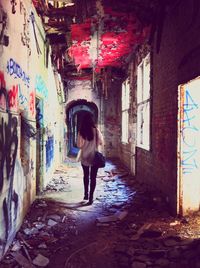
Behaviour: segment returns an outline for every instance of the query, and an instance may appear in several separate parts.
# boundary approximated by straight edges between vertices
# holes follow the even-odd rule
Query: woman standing
[[[99,167],[94,166],[93,163],[95,152],[98,148],[99,145],[103,145],[103,137],[100,131],[96,128],[95,123],[94,123],[92,114],[88,112],[83,118],[80,129],[78,134],[77,145],[81,150],[80,155],[79,155],[81,163],[83,169],[84,195],[84,200],[88,200],[89,199],[88,205],[92,204],[93,202],[93,195],[95,190],[96,184],[96,179],[98,168]],[[90,189],[89,194],[88,196],[89,185],[89,181],[90,183]]]

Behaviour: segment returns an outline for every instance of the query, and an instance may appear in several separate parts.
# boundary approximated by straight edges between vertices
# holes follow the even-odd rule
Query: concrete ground
[[[145,191],[143,185],[139,184],[118,161],[109,161],[104,169],[99,169],[94,203],[88,207],[83,199],[82,170],[80,164],[69,160],[66,164],[60,167],[55,173],[52,179],[41,196],[35,201],[25,219],[22,226],[17,235],[7,254],[0,264],[0,268],[37,267],[62,268],[113,268],[117,267],[148,268],[168,267],[173,268],[200,268],[200,213],[185,217],[174,218],[168,212],[168,206],[157,193],[149,193]]]

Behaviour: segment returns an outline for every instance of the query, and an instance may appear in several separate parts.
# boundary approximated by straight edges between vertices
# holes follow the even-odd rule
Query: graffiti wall
[[[43,188],[48,183],[56,167],[59,163],[60,155],[59,147],[61,136],[61,109],[58,100],[54,71],[50,63],[48,67],[46,63],[47,55],[49,64],[50,60],[51,50],[48,56],[45,44],[45,34],[40,17],[37,14],[30,0],[26,0],[16,1],[15,6],[12,1],[0,0],[0,22],[0,134],[0,259],[2,258],[19,228],[30,205],[35,199],[37,184],[41,183]],[[36,161],[36,154],[37,150],[36,141],[37,128],[38,124],[41,131],[41,150],[42,157]],[[37,167],[41,167],[42,171],[36,180],[36,171]],[[44,107],[39,107],[36,102],[36,98],[40,99]]]
[[[178,137],[179,141],[178,160],[179,166],[178,171],[178,175],[180,183],[180,200],[182,200],[182,204],[183,214],[189,210],[198,210],[200,203],[200,178],[199,174],[200,168],[200,97],[199,93],[200,87],[200,77],[184,85],[180,86],[179,91],[179,113],[180,111],[179,120],[179,130]]]
[[[0,96],[1,108],[0,117],[0,197],[0,227],[0,256],[3,255],[9,244],[11,242],[16,230],[20,223],[20,216],[22,208],[23,202],[23,194],[24,190],[25,180],[21,166],[19,157],[18,153],[19,139],[19,133],[18,128],[19,124],[19,120],[18,116],[14,115],[9,111],[11,100],[16,98],[15,94],[14,97],[10,93],[11,91],[6,89],[6,84],[3,73],[0,71]],[[20,182],[18,179],[20,175]]]

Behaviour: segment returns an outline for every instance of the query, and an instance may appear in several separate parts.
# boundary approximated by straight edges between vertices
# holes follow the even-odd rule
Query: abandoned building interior
[[[200,203],[200,92],[200,0],[194,0],[39,0],[0,0],[0,261],[1,268],[33,267],[117,267],[150,268],[165,267],[196,268],[200,267],[200,220],[197,221]],[[104,144],[101,149],[107,160],[106,167],[98,171],[97,186],[103,193],[97,192],[97,198],[92,206],[73,210],[67,206],[67,202],[79,202],[80,198],[73,200],[79,188],[82,197],[82,175],[80,162],[75,162],[78,153],[77,136],[81,121],[86,113],[92,113],[97,126],[103,134]],[[70,219],[81,213],[84,224],[88,224],[95,234],[98,244],[89,238],[90,243],[80,242],[85,251],[82,255],[77,242],[75,246],[67,244],[64,251],[59,241],[46,239],[38,251],[33,250],[38,247],[32,241],[36,238],[33,233],[25,234],[33,228],[27,217],[32,216],[37,224],[37,235],[46,228],[41,222],[47,220],[49,214],[54,214],[59,205],[44,199],[44,192],[52,187],[52,177],[60,190],[62,183],[77,183],[73,191],[56,191],[57,197],[65,196],[68,200],[61,203],[67,214],[61,218],[51,217],[48,228],[55,228],[53,221],[60,221],[60,227],[72,230]],[[185,230],[183,224],[197,220],[195,236],[188,232],[186,242],[165,238],[162,249],[147,247],[149,253],[140,253],[136,245],[144,246],[145,234],[155,240],[160,234],[155,224],[153,231],[147,223],[152,216],[147,216],[162,202],[163,206],[157,217],[163,213],[168,213],[164,222],[172,221],[170,228]],[[91,227],[94,212],[96,217],[110,215],[105,213],[97,215],[99,210],[113,205],[109,212],[116,212],[117,198],[126,203],[126,210],[117,211],[117,220],[101,218],[96,227]],[[143,220],[135,220],[132,213],[137,209],[137,192],[134,185],[141,187],[141,202],[139,211],[143,211]],[[106,207],[101,200],[104,190],[110,183],[114,183],[109,191],[119,192],[111,198],[105,197]],[[123,241],[123,233],[127,243],[115,248],[109,239],[115,241]],[[151,209],[146,209],[151,203],[144,198],[152,196],[155,192]],[[111,247],[121,258],[111,258]],[[65,239],[68,243],[77,237],[78,229],[73,236]],[[117,239],[117,230],[121,230],[122,236]],[[33,261],[39,251],[41,259]],[[88,254],[89,262],[82,257]],[[37,213],[39,209],[43,209],[39,217]],[[152,245],[158,242],[151,240]],[[53,242],[54,250],[50,250]],[[30,236],[27,241],[25,235]]]

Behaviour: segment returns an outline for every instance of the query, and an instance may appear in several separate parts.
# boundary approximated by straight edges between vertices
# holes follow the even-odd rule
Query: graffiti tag
[[[183,104],[183,108],[182,106],[183,111],[181,121],[182,119],[182,127],[181,131],[182,135],[182,139],[184,148],[182,155],[181,165],[183,170],[183,174],[188,174],[192,173],[195,169],[199,169],[198,168],[197,160],[198,150],[196,146],[197,138],[197,134],[200,130],[195,126],[194,119],[196,118],[195,113],[195,111],[200,108],[191,95],[188,89],[186,89],[185,94],[185,101]]]
[[[22,69],[19,64],[18,64],[11,58],[7,63],[7,72],[12,76],[14,76],[14,78],[18,78],[22,79],[22,80],[29,89],[30,82],[30,78]]]

